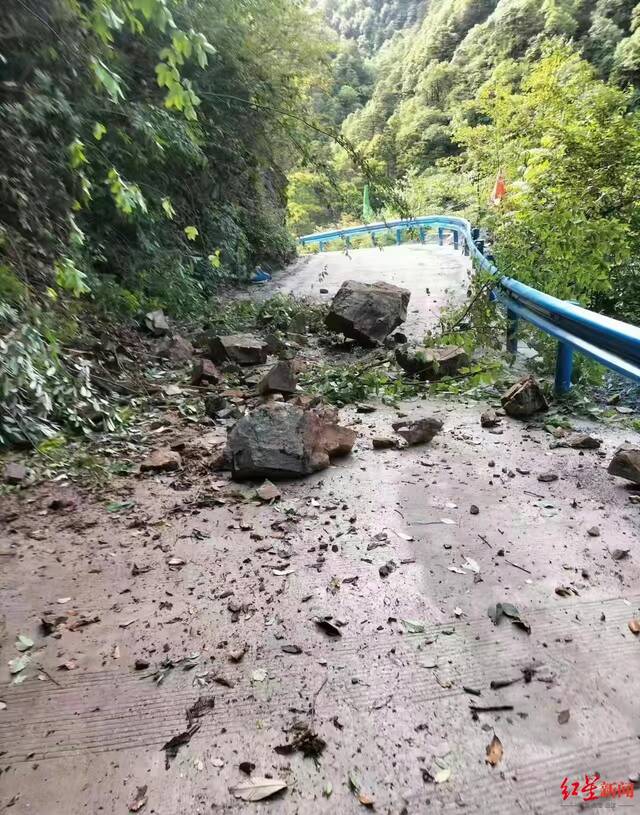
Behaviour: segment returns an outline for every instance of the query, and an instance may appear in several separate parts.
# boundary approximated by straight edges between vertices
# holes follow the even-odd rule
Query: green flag
[[[362,215],[364,223],[367,223],[373,220],[375,214],[370,203],[369,188],[368,184],[364,186],[363,199]]]

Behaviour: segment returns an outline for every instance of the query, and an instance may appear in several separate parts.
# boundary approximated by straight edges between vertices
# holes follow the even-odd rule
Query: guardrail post
[[[325,244],[323,241],[319,241],[319,252],[324,252]]]
[[[453,233],[453,246],[456,251],[459,247],[459,234],[457,230],[453,230],[452,235]]]
[[[517,354],[518,348],[518,318],[516,314],[507,308],[507,329],[506,346],[508,353]]]
[[[400,229],[396,229],[396,244],[400,246],[402,239],[402,230]]]
[[[573,350],[571,346],[559,341],[557,350],[555,380],[555,384],[554,388],[556,395],[562,395],[567,393],[571,388],[571,382],[573,366]]]
[[[425,243],[426,237],[426,231],[424,227],[420,227],[419,230],[419,238],[421,243]]]
[[[438,227],[438,238],[439,246],[443,246],[444,244],[444,230],[442,227]]]
[[[345,236],[344,240],[345,242],[345,247],[348,249],[352,248],[351,247],[351,241],[350,236]]]
[[[375,235],[375,233],[371,231],[370,235],[372,243],[372,246],[377,246]]]

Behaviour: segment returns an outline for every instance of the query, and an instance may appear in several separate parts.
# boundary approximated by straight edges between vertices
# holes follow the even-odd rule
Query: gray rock
[[[158,356],[177,362],[190,360],[194,354],[194,348],[190,341],[179,335],[165,338],[158,349]]]
[[[622,445],[615,453],[608,467],[608,472],[613,475],[617,476],[636,483],[640,483],[640,448],[629,445]]]
[[[432,381],[447,376],[454,376],[460,368],[469,364],[469,357],[462,347],[454,346],[448,346],[429,348],[412,348],[406,344],[396,349],[395,356],[399,365],[411,376]]]
[[[372,440],[372,445],[374,449],[392,449],[398,447],[398,441],[395,439],[387,437],[374,437]]]
[[[238,334],[236,335],[220,335],[209,338],[209,355],[211,360],[216,363],[229,361],[243,366],[263,364],[267,361],[268,345],[263,339],[247,334]]]
[[[410,291],[384,282],[378,282],[370,284],[353,281],[345,281],[335,295],[325,321],[328,329],[335,332],[342,333],[364,345],[369,346],[381,343],[390,332],[406,320]]]
[[[313,408],[306,410],[291,403],[270,402],[259,407],[239,420],[229,432],[227,446],[233,479],[240,480],[261,477],[272,479],[304,476],[328,466],[332,457],[350,453],[357,435],[354,431],[337,424],[337,411],[322,407]]]
[[[566,447],[574,449],[586,450],[597,449],[601,446],[601,440],[587,434],[581,433],[573,433],[556,443],[554,446],[559,447]]]
[[[548,404],[537,382],[534,377],[528,376],[513,385],[505,392],[501,398],[502,405],[506,413],[512,417],[521,418],[529,417],[537,412],[548,410]]]
[[[4,469],[3,479],[6,484],[11,485],[18,485],[27,479],[28,472],[27,468],[22,464],[18,462],[8,462]]]
[[[275,364],[259,382],[257,386],[258,394],[276,393],[291,394],[296,393],[296,379],[294,373],[292,364],[284,360]]]
[[[193,365],[191,380],[191,384],[195,385],[208,384],[218,384],[222,379],[222,375],[212,361],[206,358],[196,359]]]
[[[162,309],[158,309],[147,313],[145,316],[145,324],[148,330],[153,334],[157,336],[163,336],[169,333],[170,327],[167,318]]]
[[[480,421],[482,427],[487,428],[493,428],[497,426],[500,422],[500,418],[496,412],[493,408],[490,408],[481,414]]]
[[[413,445],[430,442],[437,433],[442,429],[443,423],[438,419],[431,417],[426,417],[415,420],[404,420],[392,423],[392,426],[395,432],[407,441],[409,445]]]

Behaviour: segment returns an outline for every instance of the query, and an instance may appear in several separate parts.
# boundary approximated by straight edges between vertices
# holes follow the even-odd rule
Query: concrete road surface
[[[605,471],[608,459],[628,431],[602,426],[586,427],[604,440],[601,452],[555,448],[541,422],[504,421],[501,435],[480,428],[481,405],[441,400],[407,402],[404,413],[440,416],[445,427],[431,444],[402,450],[373,451],[372,435],[388,434],[397,412],[382,406],[366,416],[346,409],[342,418],[359,432],[354,454],[306,480],[282,483],[282,499],[270,506],[226,495],[226,478],[185,461],[186,472],[124,479],[94,496],[54,483],[4,500],[0,547],[2,565],[3,665],[20,655],[14,646],[18,633],[33,637],[27,680],[0,691],[0,805],[13,815],[121,814],[144,798],[143,814],[274,813],[467,813],[509,815],[596,811],[639,812],[639,792],[627,780],[640,770],[639,693],[640,641],[628,624],[640,611],[639,507],[632,492]],[[464,291],[467,266],[450,248],[409,247],[355,252],[350,260],[332,252],[303,262],[269,287],[319,295],[320,286],[333,292],[344,277],[381,278],[413,288],[412,332],[421,333],[447,289]],[[236,787],[258,777],[282,780],[287,789],[262,803],[239,800]],[[315,742],[315,758],[295,748],[295,722],[302,722],[327,745]],[[191,441],[202,431],[176,418],[168,431],[152,425],[162,443],[181,435]],[[56,633],[45,636],[38,623],[46,611],[68,618]],[[190,720],[199,726],[173,754],[162,747],[187,730]],[[52,510],[51,499],[61,494],[77,501],[74,509]],[[342,636],[329,636],[317,623],[330,616]],[[499,602],[509,611],[495,625],[487,610]],[[193,720],[193,704],[200,698],[214,704]],[[72,629],[82,615],[92,623]],[[113,511],[113,500],[130,505]]]

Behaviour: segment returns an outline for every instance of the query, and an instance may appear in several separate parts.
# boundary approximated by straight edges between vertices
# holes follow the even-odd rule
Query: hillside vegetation
[[[633,190],[637,184],[640,135],[636,88],[640,79],[640,4],[623,0],[543,0],[433,0],[425,5],[422,23],[400,33],[377,54],[372,66],[376,80],[369,100],[345,119],[342,132],[371,164],[390,178],[405,197],[408,210],[415,213],[458,212],[490,227],[496,237],[496,254],[504,269],[555,294],[580,298],[583,302],[632,319],[640,318],[640,291],[638,287],[638,208]],[[348,221],[360,217],[360,200],[351,190],[360,189],[364,180],[352,171],[340,149],[333,148],[333,164],[337,174],[337,189],[347,203],[341,216]],[[498,209],[487,205],[498,170],[504,172],[509,193]],[[326,17],[343,32],[338,6]],[[382,199],[377,201],[380,214],[395,215]],[[358,42],[359,31],[347,31]]]

